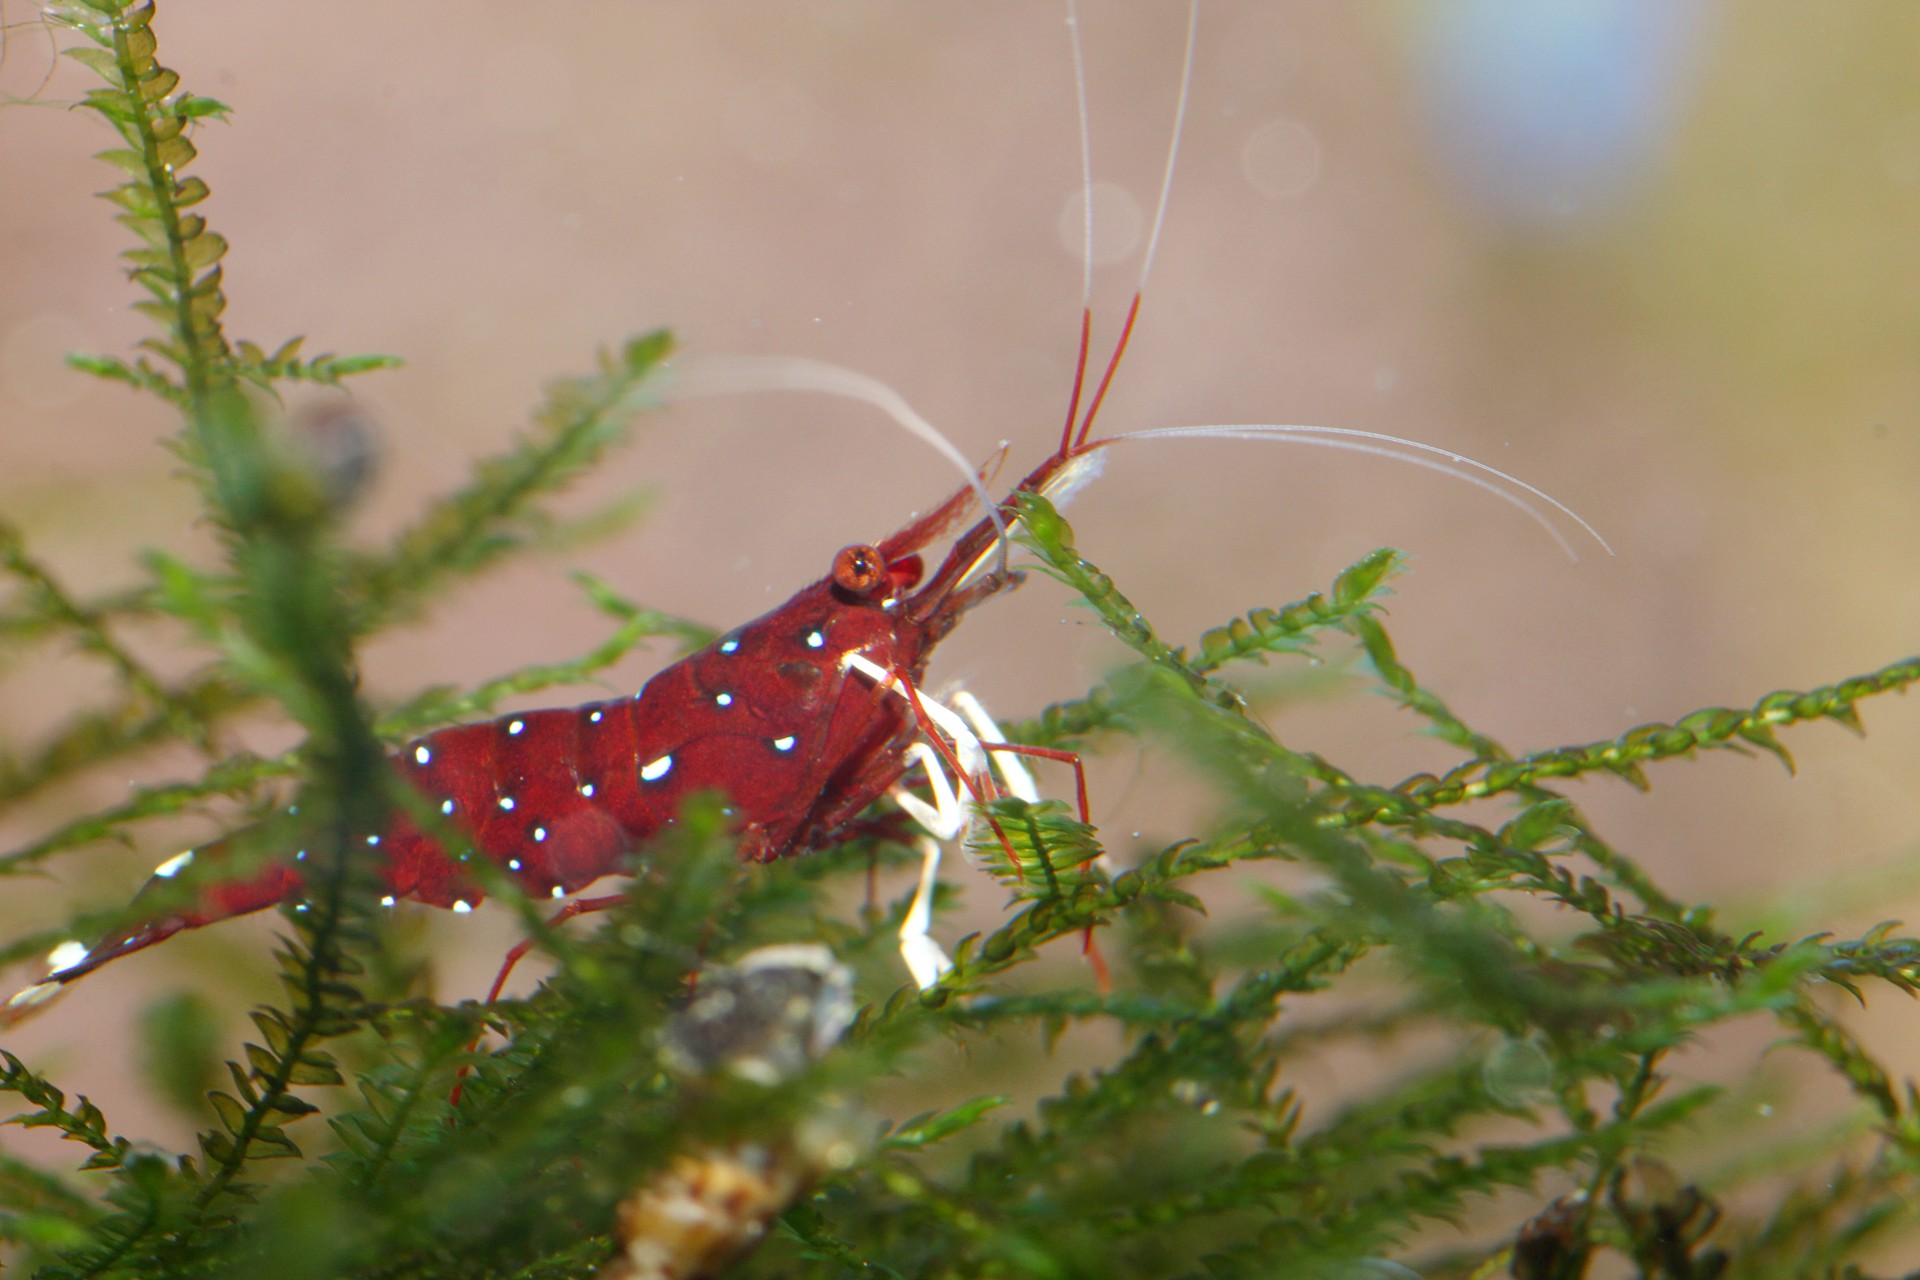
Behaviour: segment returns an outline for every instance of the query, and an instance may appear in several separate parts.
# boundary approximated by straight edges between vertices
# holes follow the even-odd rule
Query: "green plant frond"
[[[155,709],[144,694],[121,699],[106,709],[73,716],[36,750],[20,757],[0,750],[0,801],[25,797],[81,771],[180,736],[183,724],[193,724],[192,736],[198,738],[209,724],[247,704],[258,702],[260,694],[236,684],[229,672],[186,680],[167,689],[164,705]]]
[[[683,650],[700,647],[712,639],[712,630],[656,611],[633,608],[609,637],[580,657],[566,662],[528,666],[460,692],[439,688],[430,689],[379,721],[382,736],[393,742],[438,725],[491,715],[505,700],[556,686],[580,684],[618,661],[644,642],[661,637],[677,637]]]
[[[1397,551],[1381,548],[1341,572],[1328,595],[1315,592],[1298,602],[1276,609],[1256,609],[1224,626],[1202,633],[1198,655],[1189,663],[1196,672],[1209,673],[1231,662],[1250,657],[1261,661],[1269,653],[1304,654],[1310,652],[1321,633],[1333,629],[1347,629],[1353,620],[1364,618],[1381,608],[1389,580],[1406,571],[1404,557]]]
[[[966,846],[998,880],[1012,889],[1015,898],[1056,899],[1073,895],[1083,888],[1096,890],[1107,878],[1095,864],[1104,855],[1091,827],[1069,817],[1066,804],[1054,800],[1033,804],[1011,797],[994,800],[980,809],[991,822],[978,826]]]
[[[889,1150],[907,1152],[918,1151],[973,1128],[991,1112],[1007,1105],[1012,1100],[1002,1095],[987,1095],[967,1102],[941,1113],[925,1113],[911,1118],[894,1127],[883,1141]]]
[[[108,355],[86,354],[71,354],[66,359],[70,367],[104,380],[120,382],[136,390],[146,392],[178,405],[184,401],[184,392],[178,381],[142,358],[129,362]]]
[[[290,1001],[287,1011],[265,1006],[252,1015],[265,1043],[244,1045],[248,1065],[228,1064],[235,1092],[208,1094],[222,1127],[201,1134],[200,1147],[206,1163],[194,1206],[202,1215],[235,1185],[247,1160],[300,1156],[300,1151],[285,1131],[285,1123],[319,1109],[291,1091],[294,1087],[343,1083],[334,1057],[318,1045],[354,1030],[362,1020],[366,1002],[355,981],[365,970],[360,956],[379,944],[369,925],[380,885],[363,860],[349,856],[358,841],[343,814],[332,823],[334,847],[316,844],[302,872],[308,878],[307,896],[289,909],[296,939],[279,953],[282,984]]]
[[[235,344],[236,369],[241,376],[265,388],[279,381],[306,382],[328,386],[338,386],[345,378],[365,373],[398,368],[404,363],[397,357],[375,354],[340,356],[329,353],[301,360],[299,353],[303,340],[295,337],[270,354],[250,341],[242,340]]]
[[[1911,1201],[1896,1188],[1913,1186],[1912,1170],[1897,1174],[1884,1159],[1844,1162],[1789,1190],[1771,1219],[1756,1229],[1740,1233],[1732,1243],[1732,1274],[1762,1280],[1785,1280],[1814,1275],[1864,1275],[1858,1271],[1838,1269],[1845,1259],[1878,1238],[1893,1234],[1911,1214]]]
[[[1819,1011],[1804,995],[1785,1011],[1782,1019],[1797,1035],[1803,1045],[1827,1061],[1844,1077],[1852,1089],[1881,1115],[1887,1136],[1899,1147],[1910,1162],[1920,1155],[1920,1133],[1911,1085],[1903,1092],[1895,1083],[1887,1069],[1867,1052],[1855,1036],[1835,1019]]]
[[[32,602],[23,602],[28,606],[0,612],[0,643],[12,648],[53,635],[60,635],[71,623],[62,613],[52,613]],[[149,591],[138,589],[111,593],[90,599],[73,598],[74,608],[83,616],[103,625],[152,617],[158,611]]]
[[[1275,609],[1261,608],[1202,634],[1197,655],[1189,659],[1181,649],[1158,646],[1142,654],[1154,660],[1169,660],[1195,677],[1205,677],[1231,662],[1250,658],[1262,661],[1270,654],[1308,655],[1324,632],[1348,629],[1349,622],[1378,610],[1389,591],[1385,583],[1404,570],[1404,558],[1392,550],[1375,551],[1339,574],[1329,593],[1315,592],[1299,601]],[[1037,720],[1014,725],[1009,731],[1013,741],[1053,747],[1085,738],[1100,729],[1131,729],[1113,689],[1104,683],[1082,698],[1049,706]],[[1112,597],[1111,581],[1069,554],[1072,542],[1056,512],[1049,523],[1043,515],[1042,529],[1058,543],[1056,552],[1063,564],[1077,562],[1072,575],[1059,573],[1049,558],[1049,571],[1076,588],[1075,574],[1102,597]],[[1132,632],[1146,624],[1128,605],[1108,618]]]
[[[48,5],[49,17],[72,28],[94,44],[67,50],[67,54],[96,72],[107,86],[89,91],[83,102],[117,131],[125,145],[100,155],[129,178],[111,198],[123,210],[117,218],[148,247],[125,252],[133,280],[152,296],[134,305],[156,319],[163,336],[149,341],[149,348],[180,368],[191,413],[201,414],[228,353],[218,320],[225,307],[218,264],[226,251],[226,240],[208,229],[201,215],[186,212],[206,198],[206,184],[184,172],[198,153],[186,131],[192,121],[226,114],[223,103],[179,92],[180,76],[157,61],[151,2],[95,4],[82,1]]]
[[[1179,651],[1165,644],[1137,608],[1121,592],[1109,577],[1077,553],[1071,528],[1046,499],[1036,494],[1020,493],[1015,496],[1022,529],[1015,537],[1038,556],[1042,570],[1076,591],[1116,637],[1155,667],[1175,677],[1215,705],[1238,711],[1242,702],[1236,693],[1210,680]]]
[[[104,1115],[99,1108],[82,1096],[70,1109],[64,1093],[45,1079],[31,1071],[13,1054],[0,1050],[0,1091],[18,1095],[39,1110],[10,1117],[6,1122],[26,1128],[50,1127],[64,1139],[80,1143],[93,1151],[83,1168],[114,1168],[122,1164],[131,1148],[130,1142],[109,1133]]]
[[[628,418],[650,402],[647,385],[671,349],[671,339],[663,330],[631,341],[617,354],[603,354],[597,374],[554,382],[533,430],[509,450],[476,463],[472,483],[435,504],[381,554],[359,558],[349,574],[361,631],[366,631],[405,614],[446,581],[476,572],[538,537],[551,523],[536,503],[565,486],[623,438]]]
[[[67,632],[81,649],[106,661],[129,688],[146,696],[156,704],[164,705],[168,699],[158,676],[122,646],[108,630],[100,617],[74,600],[47,569],[27,554],[23,536],[12,525],[0,520],[0,569],[17,581],[26,597],[25,606],[47,618],[51,625]]]
[[[546,416],[550,433],[480,467],[477,482],[425,518],[385,561],[367,560],[341,584],[360,614],[390,622],[419,606],[391,607],[400,599],[415,601],[441,582],[482,568],[516,546],[529,545],[546,520],[530,510],[540,497],[560,487],[617,437],[638,387],[666,350],[665,338],[658,336],[633,342],[619,361],[607,361],[602,379],[583,379],[557,394]],[[57,778],[179,734],[202,732],[204,726],[256,703],[261,695],[220,671],[168,686],[149,680],[110,710],[78,718],[34,756],[14,760],[0,753],[0,797],[24,795]],[[112,612],[167,613],[196,627],[206,639],[231,646],[230,655],[252,670],[252,681],[273,685],[289,672],[234,630],[228,602],[240,584],[156,555],[149,558],[156,585],[112,605]],[[68,632],[95,649],[116,644],[106,630],[104,607],[73,600],[52,577],[26,560],[23,547],[17,572],[35,577],[38,605],[16,609],[2,621],[19,636]],[[624,635],[664,632],[690,639],[711,633],[666,615],[633,611]],[[546,675],[529,672],[515,683],[527,690],[567,677],[567,664]],[[611,608],[612,594],[601,589],[592,593],[602,608]],[[592,670],[590,659],[570,669]]]
[[[1406,780],[1395,789],[1426,807],[1450,805],[1507,793],[1548,781],[1596,772],[1612,773],[1644,790],[1648,784],[1640,766],[1709,749],[1744,750],[1753,746],[1776,756],[1791,769],[1791,760],[1773,732],[1777,728],[1817,719],[1830,719],[1858,731],[1857,702],[1873,695],[1904,690],[1920,680],[1920,656],[1887,665],[1877,671],[1805,692],[1781,691],[1765,696],[1750,711],[1706,707],[1672,724],[1652,723],[1636,727],[1615,739],[1547,750],[1511,760],[1475,759],[1438,778],[1422,776]]]
[[[1341,626],[1357,639],[1379,678],[1394,692],[1402,706],[1429,720],[1434,733],[1447,742],[1489,760],[1505,760],[1508,752],[1491,739],[1472,730],[1453,713],[1440,698],[1420,686],[1395,653],[1391,639],[1377,618],[1362,611],[1342,619]]]
[[[103,840],[132,841],[129,828],[146,819],[173,816],[194,809],[200,802],[219,797],[263,801],[271,798],[270,785],[295,774],[299,762],[296,754],[270,759],[246,756],[220,762],[193,781],[133,788],[133,799],[62,825],[34,842],[0,856],[0,875],[16,874],[60,852]],[[13,955],[11,948],[0,954]]]

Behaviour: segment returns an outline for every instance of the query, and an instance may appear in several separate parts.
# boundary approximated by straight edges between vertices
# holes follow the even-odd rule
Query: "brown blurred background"
[[[1104,422],[1110,430],[1207,422],[1315,423],[1394,432],[1449,447],[1520,475],[1578,509],[1613,541],[1615,558],[1582,541],[1577,565],[1515,511],[1466,486],[1377,459],[1254,445],[1150,445],[1120,456],[1072,512],[1083,548],[1177,641],[1249,607],[1299,598],[1375,545],[1414,554],[1389,620],[1405,661],[1473,723],[1521,750],[1612,736],[1639,722],[1857,674],[1912,652],[1920,621],[1920,10],[1868,1],[1621,4],[1589,26],[1519,3],[1220,3],[1204,10],[1187,134],[1156,278]],[[200,0],[160,8],[161,59],[236,112],[198,132],[211,224],[229,238],[230,335],[405,356],[407,367],[353,384],[385,431],[380,478],[354,534],[376,540],[520,424],[547,377],[586,368],[596,347],[666,324],[689,352],[810,354],[887,380],[977,458],[1006,438],[1021,469],[1047,448],[1067,396],[1080,286],[1071,228],[1079,175],[1071,65],[1061,9],[1045,3],[293,4]],[[945,466],[862,408],[800,395],[703,400],[650,416],[580,503],[645,486],[659,501],[639,528],[585,552],[496,574],[365,655],[375,698],[576,654],[606,630],[559,569],[585,566],[644,602],[729,626],[822,573],[834,548],[883,535],[955,483]],[[88,85],[77,65],[55,68],[30,6],[12,2],[0,91],[38,100],[0,108],[0,507],[75,584],[98,591],[126,581],[130,546],[209,553],[160,437],[173,426],[158,405],[60,368],[63,350],[123,351],[148,331],[113,255],[127,243],[102,203],[104,127],[67,107]],[[1658,768],[1650,797],[1602,780],[1576,789],[1602,828],[1683,896],[1729,903],[1728,926],[1855,929],[1912,908],[1920,808],[1920,706],[1896,698],[1868,703],[1866,743],[1826,724],[1789,733],[1800,775],[1728,755]],[[1092,3],[1084,16],[1096,176],[1117,259],[1096,274],[1095,304],[1110,336],[1139,267],[1126,215],[1150,216],[1171,123],[1184,12],[1162,3]],[[1010,718],[1078,692],[1120,652],[1049,582],[975,614],[936,664]],[[1263,713],[1282,738],[1384,781],[1449,759],[1379,698],[1279,681]],[[1127,848],[1183,835],[1181,804],[1151,785],[1166,763],[1123,754],[1095,765],[1096,818]],[[43,653],[3,674],[0,719],[25,743],[104,686],[84,659]],[[131,1024],[136,1003],[209,955],[258,954],[265,925],[123,964],[87,984],[95,1030]],[[130,1054],[80,1048],[80,1020],[55,1014],[8,1040],[108,1099],[130,1090]],[[36,901],[113,900],[178,843],[74,859],[61,886],[6,889],[12,928]],[[478,994],[511,924],[483,923],[447,953],[447,993]],[[9,848],[61,815],[49,805],[0,823]],[[178,777],[184,756],[129,761],[125,778]],[[114,799],[119,775],[66,791],[72,808]],[[638,654],[609,677],[630,692],[663,658]],[[1917,1047],[1909,1015],[1874,1032],[1880,1048]],[[262,750],[286,745],[285,728],[260,723],[241,735]],[[212,832],[203,818],[174,829],[182,845]]]

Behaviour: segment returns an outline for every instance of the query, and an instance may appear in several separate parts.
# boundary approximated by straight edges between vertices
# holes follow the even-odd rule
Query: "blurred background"
[[[1108,430],[1219,422],[1319,423],[1410,435],[1514,472],[1580,511],[1618,554],[1576,538],[1577,564],[1513,508],[1424,470],[1326,451],[1206,442],[1123,452],[1071,512],[1082,546],[1176,642],[1249,608],[1298,599],[1380,544],[1414,556],[1388,619],[1404,661],[1471,722],[1520,751],[1614,736],[1637,723],[1865,672],[1914,651],[1920,616],[1920,10],[1865,1],[1216,3],[1203,10],[1187,130],[1155,278],[1103,421]],[[840,362],[887,381],[976,458],[1008,439],[1023,471],[1056,435],[1071,375],[1080,291],[1076,110],[1065,14],[1054,4],[907,5],[870,0],[485,6],[340,0],[308,7],[206,0],[160,7],[160,58],[235,113],[198,131],[210,223],[228,237],[229,335],[404,356],[406,368],[352,384],[382,432],[378,476],[353,536],[377,541],[522,424],[545,382],[635,332],[671,325],[686,354],[790,353]],[[878,538],[953,488],[950,469],[864,408],[809,396],[702,399],[642,419],[637,442],[581,493],[581,507],[642,487],[658,498],[643,524],[595,548],[498,572],[364,655],[375,699],[577,654],[607,630],[560,569],[587,567],[639,600],[723,626],[747,620],[822,573],[839,545]],[[210,554],[161,437],[174,427],[158,404],[62,369],[65,350],[124,351],[147,332],[115,256],[127,239],[91,193],[109,185],[103,126],[68,107],[89,84],[15,0],[0,83],[0,508],[76,586],[100,591],[128,581],[130,546]],[[1799,776],[1729,754],[1659,767],[1651,796],[1602,779],[1574,789],[1601,829],[1684,898],[1724,902],[1727,928],[1860,930],[1920,897],[1920,706],[1869,701],[1865,744],[1830,724],[1790,732]],[[1097,196],[1096,333],[1110,340],[1133,288],[1174,115],[1185,7],[1097,0],[1083,12]],[[1046,580],[974,614],[935,664],[1010,719],[1083,691],[1121,652]],[[1276,734],[1381,782],[1451,759],[1386,702],[1281,663],[1254,679]],[[1182,836],[1192,799],[1157,782],[1178,764],[1122,751],[1094,762],[1095,818],[1123,850]],[[182,940],[89,981],[90,1023],[111,1030],[209,956],[258,955],[271,921]],[[177,823],[167,844],[69,858],[57,884],[5,890],[14,930],[36,902],[120,901],[159,859],[214,830],[206,816]],[[25,743],[105,688],[94,663],[47,653],[0,675],[0,720]],[[133,1090],[134,1054],[89,1051],[57,1012],[8,1039],[110,1099]],[[135,780],[181,776],[192,761],[156,754],[0,822],[7,848]],[[513,928],[506,919],[463,923],[443,954],[445,993],[477,996]],[[1877,1049],[1920,1051],[1909,1009],[1868,1029]],[[657,651],[624,662],[609,687],[629,693],[665,658]],[[289,745],[285,726],[258,722],[236,736],[263,751]],[[969,904],[989,920],[999,895],[974,884]],[[178,1140],[182,1121],[154,1116],[153,1135]]]

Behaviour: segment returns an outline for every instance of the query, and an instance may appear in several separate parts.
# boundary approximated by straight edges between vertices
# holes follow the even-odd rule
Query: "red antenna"
[[[1075,426],[1090,355],[1091,305],[1091,281],[1093,260],[1093,192],[1087,87],[1076,0],[1068,0],[1081,138],[1084,218],[1082,254],[1083,286],[1081,336],[1069,410],[1062,437],[1061,454],[1070,453],[1087,445],[1095,418],[1128,347],[1163,232],[1190,96],[1200,0],[1191,0],[1175,119],[1156,209],[1138,282],[1120,333],[1097,388],[1076,431]]]

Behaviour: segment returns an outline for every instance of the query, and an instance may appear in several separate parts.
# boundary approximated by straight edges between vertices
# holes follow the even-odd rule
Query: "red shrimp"
[[[964,489],[934,512],[876,544],[845,547],[834,556],[830,573],[772,611],[659,672],[632,698],[504,715],[488,722],[448,727],[405,745],[391,756],[392,767],[471,842],[465,849],[447,850],[403,813],[367,842],[389,896],[466,913],[485,893],[463,862],[482,857],[503,868],[531,896],[561,898],[623,869],[625,857],[669,822],[689,794],[722,791],[737,823],[741,860],[765,863],[827,846],[902,777],[924,739],[973,794],[991,794],[982,732],[918,691],[934,648],[972,607],[1020,581],[999,551],[1016,493],[1046,491],[1095,447],[1069,437],[998,506],[959,537],[932,576],[925,577],[920,549],[963,515],[973,494]],[[305,890],[298,853],[249,879],[211,884],[195,903],[102,939],[83,951],[67,943],[50,957],[56,970],[9,1002],[18,1011],[104,964],[185,930],[300,898]],[[179,855],[155,870],[158,883],[219,845]],[[571,903],[566,915],[600,908],[611,898]],[[934,824],[950,839],[961,825],[948,818]]]

